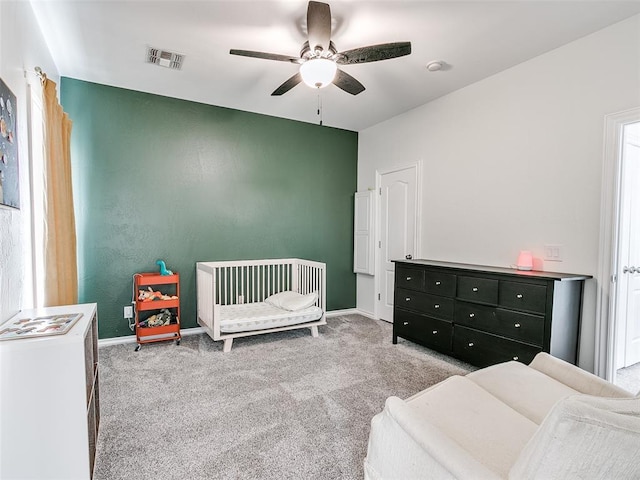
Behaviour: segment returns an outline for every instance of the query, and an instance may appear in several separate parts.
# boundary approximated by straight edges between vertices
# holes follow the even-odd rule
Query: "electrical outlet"
[[[133,318],[133,307],[131,306],[124,306],[124,313],[123,315],[125,319],[129,319]]]
[[[555,244],[544,244],[544,261],[550,261],[563,262],[563,246]]]

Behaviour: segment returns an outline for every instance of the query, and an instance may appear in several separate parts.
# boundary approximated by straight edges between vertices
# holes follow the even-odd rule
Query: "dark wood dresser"
[[[573,364],[577,362],[578,341],[584,281],[592,276],[538,271],[521,271],[505,268],[423,260],[395,261],[395,282],[393,344],[401,337],[458,358],[478,367],[482,367],[511,360],[529,363],[538,352],[544,351]]]

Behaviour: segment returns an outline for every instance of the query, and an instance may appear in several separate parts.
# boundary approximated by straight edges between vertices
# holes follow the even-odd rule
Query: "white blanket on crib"
[[[299,311],[288,311],[263,302],[231,305],[223,305],[219,307],[220,321],[220,331],[226,333],[233,333],[258,330],[262,330],[300,324],[314,321],[322,318],[323,313],[322,309],[316,306],[312,306]]]

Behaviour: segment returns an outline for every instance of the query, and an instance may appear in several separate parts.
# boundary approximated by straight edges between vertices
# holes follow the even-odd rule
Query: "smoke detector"
[[[148,47],[147,50],[146,61],[149,63],[168,68],[178,70],[180,70],[185,56],[177,53],[152,47]]]
[[[445,62],[439,61],[430,61],[426,66],[427,70],[431,72],[435,72],[440,70],[443,69],[444,63]]]

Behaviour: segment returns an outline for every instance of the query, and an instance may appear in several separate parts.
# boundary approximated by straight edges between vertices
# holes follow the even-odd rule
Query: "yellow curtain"
[[[46,203],[45,212],[45,306],[52,306],[76,304],[78,300],[75,220],[72,187],[70,145],[72,123],[58,101],[56,83],[45,77],[43,81],[44,109],[44,150]]]

